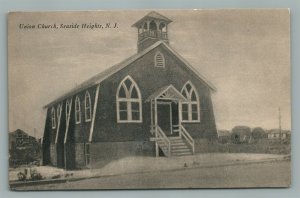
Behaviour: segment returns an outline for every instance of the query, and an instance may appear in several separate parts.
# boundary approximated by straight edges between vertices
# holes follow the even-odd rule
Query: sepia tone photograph
[[[195,9],[191,10],[139,10],[93,11],[27,12],[12,12],[8,14],[8,42],[9,160],[9,179],[10,189],[19,191],[46,190],[145,189],[235,188],[291,187],[291,113],[290,40],[290,9]]]

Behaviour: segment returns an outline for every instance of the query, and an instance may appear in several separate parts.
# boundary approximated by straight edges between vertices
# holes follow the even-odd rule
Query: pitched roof
[[[217,132],[219,137],[222,136],[230,136],[231,134],[229,130],[218,130]]]
[[[157,42],[150,46],[144,50],[138,53],[111,67],[98,74],[74,88],[65,94],[61,96],[44,106],[44,108],[46,108],[73,95],[87,88],[100,83],[109,77],[122,69],[133,62],[149,52],[160,45],[162,45],[165,47],[172,53],[182,62],[193,72],[199,77],[199,79],[203,81],[212,91],[216,91],[216,89],[214,85],[210,82],[200,73],[194,68],[182,57],[174,50],[168,45],[162,41],[157,41]]]
[[[193,72],[197,75],[200,79],[201,80],[213,91],[216,91],[217,90],[215,86],[203,75],[197,70],[189,63],[179,54],[173,49],[168,45],[164,43],[165,47],[168,49],[181,61]]]
[[[24,136],[34,138],[36,137],[30,135],[24,131],[20,129],[18,129],[12,132],[9,132],[9,136]]]
[[[152,94],[146,99],[147,102],[152,100],[153,99],[166,99],[164,98],[171,99],[177,99],[181,101],[187,101],[185,97],[172,85],[170,83],[170,85],[160,88]]]
[[[18,129],[12,132],[9,132],[9,134],[14,135],[12,134],[16,134],[29,135],[27,133],[20,129]]]
[[[172,22],[173,21],[168,18],[154,11],[152,11],[132,25],[132,27],[138,27],[140,24],[141,23],[145,21],[147,19],[159,19],[165,21],[167,24]]]
[[[113,74],[117,72],[128,65],[147,53],[153,49],[161,44],[160,40],[151,46],[139,53],[133,55],[119,63],[118,63],[107,69],[97,74],[86,81],[85,81],[79,85],[60,97],[59,97],[48,104],[43,108],[46,108],[57,102],[65,99],[72,95],[81,91],[87,88],[97,84],[101,82]]]
[[[289,134],[292,132],[289,130],[285,130],[275,129],[274,129],[267,130],[267,133],[272,134],[285,133]]]

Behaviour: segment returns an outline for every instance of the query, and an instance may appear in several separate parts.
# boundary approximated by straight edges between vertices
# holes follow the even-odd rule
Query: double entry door
[[[173,132],[173,127],[174,125],[178,125],[179,122],[179,118],[178,103],[170,101],[158,101],[157,104],[157,118],[158,124],[167,136],[175,136],[179,135]]]

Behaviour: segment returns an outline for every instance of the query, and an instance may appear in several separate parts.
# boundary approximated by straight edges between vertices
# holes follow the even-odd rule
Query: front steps
[[[171,156],[182,156],[193,155],[193,153],[192,149],[185,140],[180,137],[168,137],[168,138],[170,142],[171,152],[170,151]],[[169,154],[168,148],[167,146],[163,144],[162,140],[158,140],[156,141],[160,148],[163,152],[166,155],[164,156],[170,157]]]
[[[175,156],[180,156],[193,155],[195,152],[195,145],[194,140],[184,127],[181,125],[174,125],[173,128],[177,128],[178,130],[178,136],[173,136],[171,137],[166,135],[162,129],[157,125],[151,127],[152,129],[152,134],[155,133],[155,137],[151,138],[150,137],[150,141],[155,141],[156,143],[155,150],[156,148],[156,155],[158,158],[159,154],[159,148],[163,153],[164,155],[168,157]]]
[[[173,138],[174,137],[170,138],[169,139],[171,143],[171,155],[174,156],[182,156],[191,155],[193,154],[192,150],[186,142],[185,140],[179,137],[175,137]]]

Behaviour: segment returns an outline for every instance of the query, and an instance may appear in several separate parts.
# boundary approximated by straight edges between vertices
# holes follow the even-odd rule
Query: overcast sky
[[[218,129],[230,129],[237,125],[246,125],[252,127],[260,126],[266,129],[278,128],[278,108],[281,108],[283,129],[291,129],[290,88],[290,46],[289,11],[276,9],[278,10],[216,10],[158,11],[173,21],[168,28],[170,45],[216,86],[217,92],[212,95],[215,116]],[[19,128],[32,134],[36,127],[36,136],[41,137],[43,132],[46,112],[42,107],[90,77],[136,53],[137,30],[130,26],[150,11],[121,12],[76,12],[11,14],[9,20],[9,132]],[[29,29],[20,29],[18,24],[49,24],[94,23],[105,24],[109,22],[118,24],[118,29]]]

